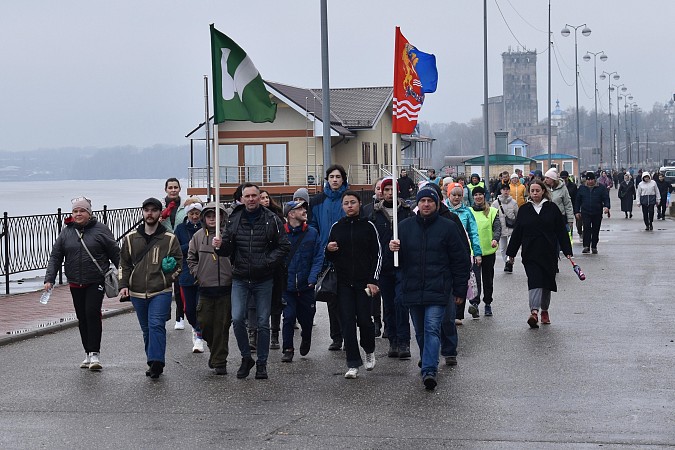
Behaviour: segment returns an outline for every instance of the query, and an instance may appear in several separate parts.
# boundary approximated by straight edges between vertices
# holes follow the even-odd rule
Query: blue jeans
[[[257,339],[257,348],[258,364],[263,365],[267,363],[269,353],[271,302],[273,283],[273,279],[257,282],[249,282],[244,280],[234,279],[232,283],[232,323],[238,347],[243,358],[247,358],[251,356],[246,325],[246,321],[248,309],[248,299],[250,295],[256,307]]]
[[[411,317],[416,334],[416,339],[418,344],[422,362],[421,375],[424,376],[429,375],[436,376],[438,365],[440,342],[440,333],[442,320],[446,310],[446,306],[442,305],[432,305],[420,306],[416,305],[409,307]]]
[[[172,298],[172,292],[164,292],[148,299],[131,297],[131,301],[134,307],[141,328],[143,333],[147,362],[157,361],[165,364],[166,336],[166,332],[165,323],[170,317]]]
[[[401,297],[401,286],[398,273],[381,274],[379,280],[379,285],[383,302],[385,327],[389,341],[391,346],[410,345],[410,326],[408,309],[402,304]]]
[[[282,329],[283,344],[282,348],[285,350],[294,349],[293,337],[296,318],[300,325],[301,329],[301,336],[302,340],[311,340],[314,316],[316,311],[315,307],[314,292],[313,288],[300,292],[284,291],[282,294],[286,304],[283,310],[283,331]]]
[[[451,297],[450,301],[449,301],[443,318],[441,332],[441,355],[445,357],[452,356],[457,356],[458,339],[457,328],[455,323],[455,319],[457,308],[457,306],[454,301],[454,297]]]

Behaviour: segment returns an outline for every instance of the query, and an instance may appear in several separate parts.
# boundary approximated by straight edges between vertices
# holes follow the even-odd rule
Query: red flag
[[[399,27],[396,27],[396,32],[394,66],[393,113],[392,132],[402,134],[411,134],[416,126],[419,112],[421,108],[424,97],[419,76],[415,70],[416,60],[411,60],[409,51],[412,46],[402,34]]]

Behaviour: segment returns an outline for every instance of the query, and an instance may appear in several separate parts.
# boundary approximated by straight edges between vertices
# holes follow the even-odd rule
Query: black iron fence
[[[52,247],[62,229],[64,220],[71,213],[63,213],[59,207],[57,214],[35,215],[11,217],[5,211],[2,220],[2,231],[0,235],[0,276],[5,278],[5,293],[10,294],[10,275],[26,272],[41,270],[46,270]],[[138,225],[142,217],[141,208],[109,209],[104,205],[103,210],[93,211],[94,216],[100,221],[108,226],[118,241]],[[372,202],[374,191],[370,190],[359,190],[364,206]],[[272,195],[276,202],[280,205],[293,199],[291,195]],[[61,271],[59,277],[59,283],[63,282]]]

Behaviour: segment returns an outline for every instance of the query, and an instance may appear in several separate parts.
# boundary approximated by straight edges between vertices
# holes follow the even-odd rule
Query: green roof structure
[[[531,158],[506,154],[490,154],[488,160],[490,165],[501,165],[524,164],[529,164],[536,161]],[[465,160],[464,163],[466,165],[484,165],[484,156],[480,156]]]

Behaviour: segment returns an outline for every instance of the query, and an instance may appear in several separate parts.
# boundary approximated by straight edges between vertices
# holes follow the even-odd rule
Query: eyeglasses
[[[82,196],[80,197],[78,197],[71,199],[71,203],[73,204],[77,202],[84,201],[89,202],[87,203],[91,204],[91,200],[86,197]]]

